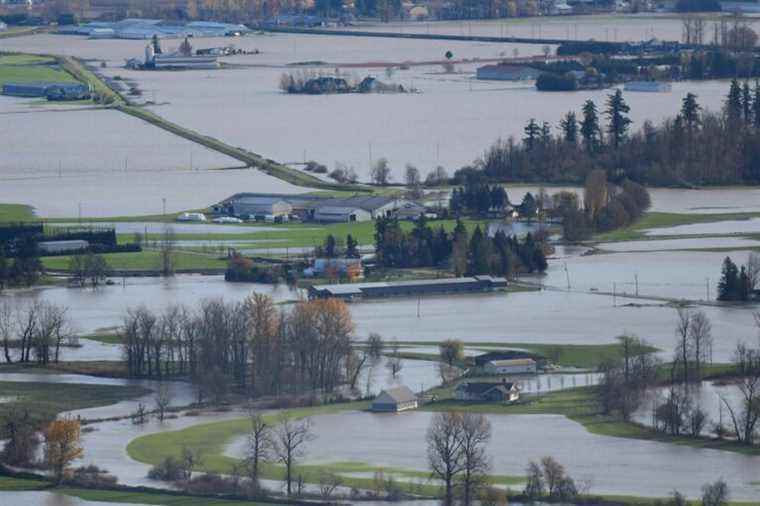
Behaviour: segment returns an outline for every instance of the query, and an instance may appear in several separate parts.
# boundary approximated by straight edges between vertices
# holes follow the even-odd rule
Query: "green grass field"
[[[0,204],[0,223],[31,221],[37,219],[31,206],[20,204]]]
[[[0,492],[29,491],[50,491],[66,496],[73,497],[88,501],[123,503],[132,504],[171,506],[254,506],[266,504],[279,504],[275,502],[267,503],[248,501],[228,500],[219,498],[195,497],[178,494],[169,494],[160,492],[99,490],[85,489],[66,486],[62,487],[52,488],[51,483],[40,480],[28,479],[0,476]]]
[[[14,382],[0,381],[0,396],[10,400],[0,403],[0,416],[14,408],[28,409],[35,424],[43,424],[52,419],[61,412],[107,405],[116,403],[126,399],[132,398],[147,394],[149,391],[141,387],[86,384],[79,384],[20,382]],[[0,368],[0,380],[2,376]]]
[[[598,234],[594,237],[594,241],[603,242],[625,241],[649,239],[664,239],[663,235],[651,238],[643,233],[644,230],[652,228],[662,228],[683,225],[718,222],[732,220],[747,220],[760,217],[760,213],[755,212],[700,214],[650,212],[645,214],[642,218],[629,227],[602,234]]]
[[[0,56],[0,84],[11,82],[25,82],[42,81],[65,82],[76,82],[75,78],[61,67],[54,58],[39,56],[20,54],[10,54]]]
[[[140,252],[108,253],[103,255],[107,261],[110,269],[129,271],[154,271],[160,269],[160,254],[156,251],[149,250]],[[179,272],[186,271],[224,270],[227,266],[227,261],[216,257],[188,252],[177,251],[174,255],[175,270]],[[53,257],[43,257],[42,262],[46,269],[65,271],[69,270],[70,256],[55,256]]]

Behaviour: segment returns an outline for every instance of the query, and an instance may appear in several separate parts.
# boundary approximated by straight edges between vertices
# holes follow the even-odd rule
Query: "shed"
[[[536,361],[531,358],[513,358],[515,359],[497,360],[493,360],[486,363],[483,368],[487,374],[535,374],[537,371],[537,366]]]
[[[377,412],[399,412],[418,408],[418,400],[416,395],[406,386],[400,386],[391,389],[383,390],[374,400],[371,405],[371,410]]]
[[[39,250],[43,254],[52,254],[70,252],[76,252],[85,250],[90,246],[87,240],[58,240],[56,241],[42,241],[38,243]]]
[[[320,206],[314,210],[313,219],[318,222],[330,222],[334,223],[349,222],[362,222],[371,220],[372,216],[369,212],[357,207],[346,207]]]

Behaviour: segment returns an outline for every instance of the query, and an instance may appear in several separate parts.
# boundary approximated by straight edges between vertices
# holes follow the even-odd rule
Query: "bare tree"
[[[720,397],[727,409],[738,441],[749,446],[753,445],[760,417],[760,371],[755,370],[740,379],[737,384],[738,389],[741,394],[741,398],[739,406],[735,406],[723,396]]]
[[[169,408],[172,398],[168,384],[163,383],[159,385],[154,398],[154,403],[156,414],[156,418],[161,422],[163,422],[165,418],[167,409]]]
[[[319,476],[319,485],[320,495],[323,500],[328,501],[333,495],[336,489],[344,483],[341,477],[333,473],[326,471],[322,471]]]
[[[712,329],[710,320],[702,310],[692,313],[691,322],[689,329],[689,339],[694,359],[696,380],[700,382],[702,375],[702,366],[711,360],[712,354]]]
[[[462,360],[464,355],[464,346],[461,340],[448,339],[442,342],[439,346],[439,351],[441,360],[450,366],[454,366],[454,362]]]
[[[372,165],[370,173],[371,178],[374,183],[378,185],[385,186],[389,184],[391,180],[391,170],[387,158],[380,158]]]
[[[393,343],[391,345],[391,354],[387,358],[386,366],[394,379],[397,377],[398,373],[402,370],[403,366],[403,362],[400,356],[400,349],[398,341],[394,339]]]
[[[251,411],[250,415],[251,425],[251,430],[249,434],[248,454],[246,459],[246,463],[249,471],[248,473],[255,491],[259,489],[260,465],[271,460],[275,446],[272,429],[261,414]]]
[[[381,358],[384,347],[383,337],[379,334],[373,332],[369,334],[367,344],[369,354],[373,361],[377,361],[380,357]]]
[[[728,503],[729,495],[728,487],[725,481],[722,478],[711,484],[705,484],[702,488],[702,506],[723,506]]]
[[[275,437],[276,441],[275,450],[278,459],[285,467],[285,479],[287,495],[292,495],[292,485],[294,477],[293,472],[298,459],[303,456],[305,450],[304,446],[315,437],[312,431],[311,421],[308,417],[301,420],[294,420],[288,413],[284,412],[278,418],[279,424],[275,432]]]
[[[688,371],[689,367],[690,345],[690,329],[692,321],[692,313],[687,309],[680,306],[677,310],[676,336],[677,340],[674,361],[674,368],[680,360],[683,369],[682,374],[682,384],[687,384],[689,380],[689,375]]]
[[[422,195],[421,186],[421,178],[419,170],[414,166],[408,163],[405,168],[405,180],[407,188],[410,191],[413,198],[418,198]]]
[[[747,273],[751,290],[760,289],[760,253],[756,252],[750,252],[747,264]]]
[[[463,430],[462,415],[458,413],[444,412],[434,414],[426,435],[428,461],[431,468],[433,476],[443,481],[445,488],[443,505],[450,506],[454,503],[454,487],[456,480],[464,469],[462,446],[463,446],[462,437]]]
[[[560,484],[565,475],[565,469],[561,464],[551,457],[548,456],[541,459],[541,467],[542,465],[547,490],[550,496],[556,496],[558,492]]]
[[[176,247],[175,234],[173,228],[170,226],[165,226],[159,244],[160,271],[162,275],[168,277],[174,275],[175,269],[175,253]]]
[[[490,468],[490,461],[486,452],[488,443],[491,438],[491,424],[483,414],[465,413],[462,417],[462,423],[461,445],[463,470],[461,480],[463,505],[469,506],[478,495],[480,491],[486,484],[487,475]]]

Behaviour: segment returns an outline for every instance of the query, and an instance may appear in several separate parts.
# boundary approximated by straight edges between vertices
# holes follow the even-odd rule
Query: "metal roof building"
[[[507,282],[505,278],[486,276],[451,278],[390,282],[377,282],[348,284],[316,285],[309,288],[309,298],[328,298],[332,297],[347,300],[366,298],[398,297],[403,296],[417,296],[429,294],[462,293],[481,292],[507,288]]]

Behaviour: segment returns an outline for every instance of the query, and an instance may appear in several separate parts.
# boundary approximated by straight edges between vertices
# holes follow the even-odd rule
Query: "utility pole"
[[[418,295],[417,306],[417,318],[420,318],[420,310],[421,300],[421,296]]]
[[[616,307],[616,284],[617,283],[613,282],[613,307]]]
[[[570,291],[571,287],[569,272],[567,267],[567,263],[565,261],[564,265],[564,269],[566,274],[567,288],[567,290]]]
[[[162,199],[163,214],[165,217],[166,213],[166,199],[164,196]]]
[[[706,300],[709,301],[710,299],[710,279],[708,276],[706,279]]]
[[[635,294],[638,298],[639,295],[638,280],[638,273],[634,274],[635,284]]]

